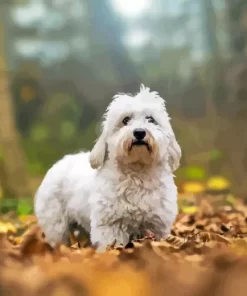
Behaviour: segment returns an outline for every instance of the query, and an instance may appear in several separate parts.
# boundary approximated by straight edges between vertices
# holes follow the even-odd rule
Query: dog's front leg
[[[150,230],[154,233],[155,237],[157,240],[166,239],[170,233],[171,232],[172,224],[174,220],[175,219],[171,217],[170,221],[167,217],[163,217],[162,215],[154,215],[154,216],[151,223],[152,226]]]
[[[92,244],[96,246],[98,252],[102,252],[106,250],[107,246],[111,245],[114,241],[116,241],[116,245],[122,244],[124,245],[128,243],[128,234],[122,229],[118,223],[115,224],[110,226],[108,225],[103,225],[105,226],[99,225],[92,225],[91,228],[91,240]]]

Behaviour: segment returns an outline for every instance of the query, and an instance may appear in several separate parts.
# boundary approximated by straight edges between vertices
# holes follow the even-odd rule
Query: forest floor
[[[247,281],[247,207],[239,201],[234,208],[227,206],[216,210],[207,202],[200,206],[197,212],[193,214],[180,213],[174,225],[170,236],[164,241],[156,241],[152,234],[148,234],[145,238],[132,242],[125,246],[117,246],[113,243],[105,253],[98,254],[93,248],[85,247],[85,240],[77,242],[72,238],[72,247],[60,246],[53,250],[47,243],[36,222],[35,217],[31,215],[18,217],[13,213],[2,215],[0,221],[0,296],[40,295],[67,296],[79,295],[112,296],[120,295],[129,296],[140,295],[145,296],[160,295],[185,296],[183,295],[204,296],[223,295],[227,296],[246,295]]]

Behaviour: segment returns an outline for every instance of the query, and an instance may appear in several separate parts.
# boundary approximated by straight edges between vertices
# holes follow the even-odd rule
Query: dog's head
[[[108,107],[104,117],[102,133],[91,152],[90,161],[92,168],[102,167],[107,158],[114,160],[121,165],[135,164],[150,165],[163,161],[168,163],[172,172],[178,168],[181,156],[181,149],[177,142],[170,123],[170,119],[167,113],[164,100],[159,96],[157,92],[150,92],[150,88],[141,87],[140,91],[135,97],[125,94],[116,95]]]

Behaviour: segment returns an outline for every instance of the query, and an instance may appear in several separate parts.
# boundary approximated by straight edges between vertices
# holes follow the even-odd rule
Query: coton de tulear
[[[118,244],[126,244],[131,236],[146,230],[152,231],[158,240],[168,236],[177,213],[177,188],[174,182],[173,172],[178,168],[181,156],[181,149],[175,138],[166,109],[164,101],[157,92],[152,92],[142,85],[139,93],[134,96],[123,94],[116,95],[108,107],[103,121],[102,132],[91,152],[84,152],[66,156],[51,167],[47,173],[38,190],[35,197],[35,210],[38,221],[45,235],[47,241],[54,247],[59,243],[68,243],[69,225],[75,221],[90,234],[91,242],[102,249],[116,240]]]

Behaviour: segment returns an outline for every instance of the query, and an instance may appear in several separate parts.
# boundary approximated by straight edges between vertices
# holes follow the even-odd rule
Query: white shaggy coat
[[[85,152],[66,156],[55,164],[47,173],[35,196],[35,210],[38,221],[44,232],[47,240],[52,246],[62,242],[67,243],[70,223],[76,222],[90,233],[91,242],[103,249],[116,239],[118,243],[127,244],[130,235],[138,233],[142,230],[152,230],[158,239],[167,237],[177,214],[177,189],[173,179],[173,171],[178,168],[181,155],[181,150],[175,138],[165,106],[164,100],[155,92],[150,92],[149,88],[142,86],[140,92],[135,96],[120,94],[114,97],[108,108],[104,118],[102,132],[91,153]],[[136,140],[133,132],[140,128],[146,132],[145,138],[138,145],[134,144]]]

